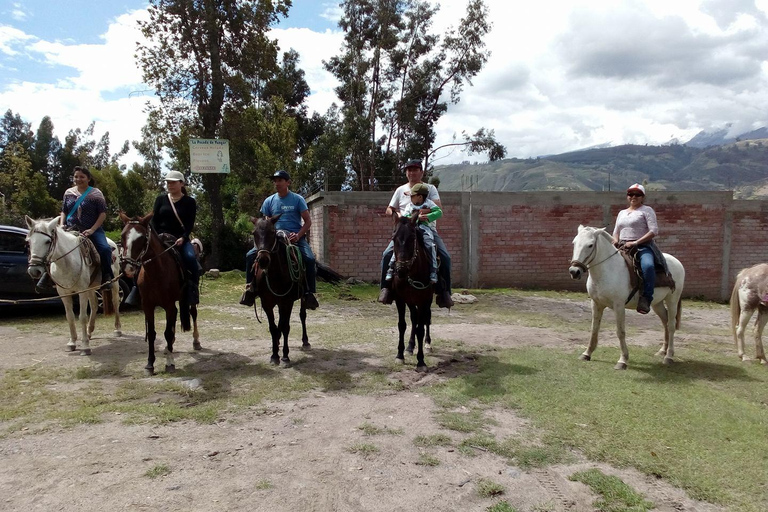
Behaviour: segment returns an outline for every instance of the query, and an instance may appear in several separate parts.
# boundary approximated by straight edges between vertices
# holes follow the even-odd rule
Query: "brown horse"
[[[417,359],[417,371],[422,372],[427,369],[424,359],[424,339],[431,322],[431,306],[434,290],[429,278],[430,274],[431,258],[425,248],[422,231],[418,228],[418,216],[414,214],[413,218],[400,217],[394,212],[394,231],[393,235],[395,266],[392,289],[398,313],[398,328],[399,334],[397,358],[400,362],[404,362],[404,334],[406,329],[405,306],[409,308],[412,326],[418,344]],[[412,344],[409,348],[412,353]]]
[[[294,302],[300,300],[300,317],[302,329],[302,351],[311,349],[306,330],[306,309],[304,299],[305,277],[300,253],[296,247],[287,243],[284,237],[279,235],[274,226],[280,215],[270,217],[262,217],[254,221],[255,226],[253,231],[254,247],[258,250],[256,260],[255,269],[246,269],[256,273],[252,285],[255,293],[261,300],[262,308],[267,316],[272,340],[272,355],[270,359],[272,364],[278,365],[281,359],[284,364],[290,364],[288,341],[290,329],[290,320]],[[278,358],[279,344],[281,334],[283,338],[283,359]],[[274,306],[278,306],[279,324],[275,323]]]
[[[732,332],[738,351],[738,355],[742,361],[749,361],[749,357],[745,353],[745,333],[747,325],[754,312],[758,313],[755,328],[755,358],[763,364],[768,364],[762,342],[762,332],[768,320],[768,264],[758,264],[751,267],[744,269],[737,275],[730,301],[732,324]]]
[[[183,270],[172,253],[164,245],[150,224],[152,214],[141,217],[130,218],[121,212],[120,217],[124,225],[121,235],[123,252],[121,260],[122,269],[127,277],[132,278],[137,274],[136,282],[140,292],[142,306],[145,316],[145,336],[148,346],[148,362],[144,369],[150,374],[154,374],[154,344],[156,337],[154,322],[155,308],[160,307],[166,311],[166,326],[164,334],[167,343],[166,354],[166,373],[175,371],[173,351],[177,313],[176,302],[179,302],[180,316],[182,331],[190,331],[190,315],[193,323],[193,349],[201,350],[197,325],[197,310],[195,305],[188,304],[183,289]]]

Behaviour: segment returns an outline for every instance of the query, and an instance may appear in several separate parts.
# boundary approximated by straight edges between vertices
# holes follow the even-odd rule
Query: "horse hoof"
[[[155,376],[154,367],[149,366],[144,368],[146,376]]]
[[[405,362],[404,358],[398,357],[397,356],[396,361],[397,363],[404,364]]]
[[[413,349],[406,349],[406,351],[409,355],[413,355],[414,352]]]
[[[664,349],[660,349],[654,354],[657,356],[664,356],[666,355],[666,351]]]
[[[175,365],[165,365],[165,372],[168,373],[175,373],[176,367],[175,369]]]
[[[286,364],[290,364],[291,360],[290,361],[289,357],[282,357],[281,359],[282,363]]]
[[[587,361],[591,361],[591,357],[590,355],[582,354],[579,357],[580,360]]]
[[[76,345],[72,344],[74,345],[67,345],[67,350],[71,352],[74,352],[76,349]]]
[[[424,347],[425,350],[429,352],[432,352],[432,348],[431,344],[425,344]]]
[[[668,366],[672,365],[674,362],[674,360],[673,359],[669,357],[665,357],[663,361],[663,365]]]
[[[115,330],[114,333],[115,337],[120,337],[122,336],[122,332],[119,330]]]
[[[83,356],[90,356],[92,353],[90,348],[86,349],[81,350],[80,355]]]
[[[311,345],[308,341],[301,346],[301,350],[305,351],[309,351],[311,349]]]
[[[193,349],[198,351],[201,350],[202,350],[202,346],[199,341],[194,341],[193,344]]]
[[[429,370],[428,369],[426,365],[421,365],[416,367],[416,371],[419,373],[425,373]]]
[[[270,362],[271,364],[276,366],[279,365],[279,358],[276,356],[270,358]]]
[[[751,358],[747,356],[741,356],[741,362],[745,363],[749,363],[751,362]]]
[[[617,363],[614,368],[616,370],[626,370],[627,368],[627,364],[625,363]]]
[[[768,360],[764,359],[760,359],[761,366],[762,365],[768,365]]]

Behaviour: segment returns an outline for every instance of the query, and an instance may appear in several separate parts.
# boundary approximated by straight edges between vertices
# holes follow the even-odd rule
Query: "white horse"
[[[621,350],[621,356],[614,369],[626,369],[629,357],[625,337],[625,309],[636,309],[640,293],[636,293],[627,304],[627,300],[632,290],[629,271],[624,259],[612,243],[612,236],[604,229],[580,226],[573,241],[574,249],[569,271],[573,279],[580,279],[583,272],[589,271],[587,282],[587,291],[591,299],[592,319],[590,345],[580,357],[583,360],[590,360],[598,342],[598,333],[604,309],[608,307],[614,311],[617,325],[617,333]],[[664,254],[670,272],[675,284],[674,291],[668,287],[655,287],[653,301],[651,307],[661,320],[665,330],[664,344],[657,354],[664,356],[663,364],[672,364],[674,354],[674,332],[680,326],[681,298],[684,285],[685,271],[679,260],[668,254]]]
[[[64,230],[59,224],[59,218],[36,220],[26,216],[26,221],[29,228],[27,239],[29,246],[29,261],[28,274],[36,280],[42,276],[43,271],[47,270],[63,302],[70,331],[70,338],[67,344],[68,350],[72,351],[76,349],[78,334],[73,311],[73,295],[79,295],[79,320],[82,334],[81,355],[91,355],[90,336],[94,330],[97,311],[96,289],[100,282],[92,283],[92,267],[85,262],[80,249],[84,237]],[[119,284],[116,278],[112,283],[112,303],[115,313],[114,334],[121,337],[121,325],[119,311]],[[116,244],[108,239],[113,255],[112,269],[115,276],[119,276],[119,264]],[[88,308],[90,304],[90,318],[88,318]]]
[[[755,347],[756,353],[755,358],[764,365],[768,365],[762,342],[762,332],[768,320],[768,305],[766,305],[766,295],[768,291],[768,264],[759,264],[742,270],[737,276],[731,296],[731,303],[732,331],[740,359],[745,362],[751,359],[745,355],[744,340],[746,327],[754,312],[758,312],[755,330]]]

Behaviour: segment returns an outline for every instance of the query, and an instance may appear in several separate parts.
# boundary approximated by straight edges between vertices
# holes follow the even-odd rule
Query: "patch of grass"
[[[120,367],[118,363],[113,363],[109,364],[105,364],[96,366],[86,366],[78,368],[75,372],[74,377],[80,380],[104,378],[105,377],[117,377],[126,376]]]
[[[434,467],[440,465],[440,460],[436,457],[430,454],[426,453],[421,453],[418,459],[415,464],[417,465]]]
[[[487,434],[476,434],[460,442],[461,453],[469,453],[473,451],[486,451],[506,458],[511,463],[515,464],[523,469],[529,469],[535,467],[543,467],[571,460],[568,452],[561,447],[550,445],[523,445],[520,440],[510,438],[500,441]]]
[[[480,496],[484,498],[488,498],[492,497],[499,496],[505,493],[505,488],[501,485],[488,479],[481,479],[477,485],[477,491]]]
[[[439,433],[427,436],[420,435],[413,439],[414,446],[423,447],[450,446],[453,444],[453,441],[449,435]]]
[[[600,512],[645,512],[654,508],[654,504],[648,501],[640,494],[636,492],[617,477],[608,475],[597,469],[591,469],[575,473],[569,477],[570,480],[584,483],[601,497],[595,501],[594,505]]]
[[[514,508],[506,501],[502,500],[491,506],[486,509],[487,512],[518,512],[518,509]]]
[[[163,476],[165,476],[171,473],[171,469],[166,463],[160,463],[162,464],[157,464],[145,472],[143,475],[151,479],[154,479]]]
[[[365,443],[358,443],[349,447],[347,450],[351,453],[363,456],[365,458],[372,456],[379,453],[380,449],[373,444]]]
[[[486,426],[494,423],[493,420],[486,418],[480,410],[472,409],[466,412],[448,411],[444,411],[436,413],[436,420],[438,424],[444,428],[465,433],[471,433],[484,431]]]
[[[372,436],[385,434],[390,435],[403,435],[404,432],[403,429],[393,429],[386,427],[378,427],[372,424],[366,422],[357,428],[362,431],[364,435],[368,436]]]
[[[269,480],[264,479],[260,480],[255,484],[254,488],[258,490],[266,490],[270,489],[274,486],[273,485]]]

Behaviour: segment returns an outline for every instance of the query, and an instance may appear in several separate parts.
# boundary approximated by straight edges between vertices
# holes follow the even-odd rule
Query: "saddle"
[[[90,286],[95,286],[101,283],[101,271],[100,256],[93,242],[87,237],[81,234],[79,229],[73,228],[65,228],[66,231],[73,233],[77,233],[81,239],[79,247],[80,254],[86,266],[90,268]]]
[[[638,251],[619,246],[619,252],[624,260],[630,275],[630,284],[632,291],[627,299],[627,303],[631,300],[634,295],[642,288],[643,284],[642,270],[639,259],[636,256]],[[674,290],[675,286],[674,280],[668,272],[666,265],[655,258],[655,288],[668,287]]]

